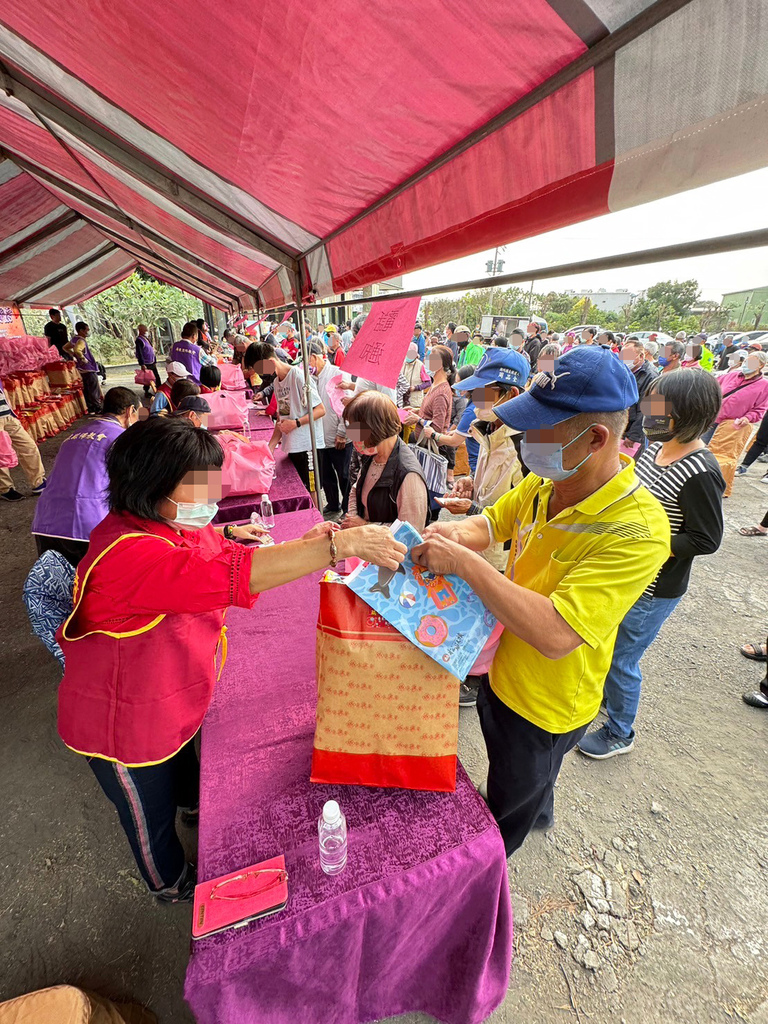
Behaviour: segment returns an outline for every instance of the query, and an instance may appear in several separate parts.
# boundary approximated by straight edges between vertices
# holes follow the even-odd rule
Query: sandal
[[[768,531],[760,530],[757,526],[741,527],[738,532],[741,536],[748,537],[763,537],[768,536]]]
[[[750,642],[743,645],[740,649],[740,653],[746,658],[760,662],[764,662],[768,660],[768,652],[766,643],[758,643]]]

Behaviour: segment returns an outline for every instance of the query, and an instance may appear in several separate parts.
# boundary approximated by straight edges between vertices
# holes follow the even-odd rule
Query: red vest
[[[223,610],[189,614],[131,614],[129,607],[117,620],[89,622],[82,606],[88,592],[90,572],[97,564],[130,557],[123,554],[121,540],[136,536],[159,537],[171,544],[180,544],[178,534],[167,526],[126,515],[110,514],[92,531],[88,552],[77,568],[73,611],[57,634],[65,659],[65,674],[59,688],[58,731],[65,744],[79,753],[98,756],[134,767],[167,760],[197,733],[209,705],[216,677],[216,657],[223,640],[222,665],[227,653]],[[109,573],[100,573],[100,591],[109,586]],[[109,595],[110,607],[120,607],[120,594]]]
[[[171,399],[171,386],[167,381],[161,385],[157,389],[157,393],[163,393],[166,397],[168,401],[169,407],[171,411],[175,411],[175,407]]]

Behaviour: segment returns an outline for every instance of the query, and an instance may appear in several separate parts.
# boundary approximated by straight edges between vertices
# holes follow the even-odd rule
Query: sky
[[[606,215],[510,244],[501,255],[505,259],[504,274],[715,236],[768,227],[768,168],[763,169],[639,206]],[[575,276],[541,281],[534,285],[534,292],[572,290],[623,289],[636,293],[661,280],[695,278],[699,283],[702,298],[720,301],[724,293],[768,285],[768,247]],[[486,260],[494,258],[491,250],[404,275],[403,287],[408,290],[483,277]]]

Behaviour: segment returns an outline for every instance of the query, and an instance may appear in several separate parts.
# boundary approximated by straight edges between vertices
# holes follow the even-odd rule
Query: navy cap
[[[211,408],[206,399],[199,395],[192,395],[184,398],[178,405],[178,411],[192,411],[198,413],[211,413]]]
[[[509,386],[524,387],[530,373],[530,368],[527,358],[511,348],[489,348],[483,356],[473,375],[454,384],[454,390],[464,392],[495,383],[499,383]]]
[[[554,362],[554,370],[539,372],[532,377],[529,390],[509,401],[495,407],[494,412],[503,423],[519,431],[533,430],[551,426],[582,413],[616,412],[625,410],[640,400],[634,376],[623,361],[609,349],[592,346],[582,346],[572,350]]]

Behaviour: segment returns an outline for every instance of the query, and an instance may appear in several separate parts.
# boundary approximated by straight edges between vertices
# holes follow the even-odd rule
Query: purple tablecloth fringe
[[[284,852],[289,878],[289,902],[284,912],[193,944],[184,993],[200,1024],[358,1024],[408,1012],[424,1012],[447,1024],[479,1024],[500,1004],[507,990],[512,952],[512,922],[504,848],[494,821],[460,765],[454,795],[309,784],[316,702],[315,635],[318,599],[317,575],[263,594],[252,613],[233,608],[228,615],[229,657],[203,728],[199,876],[205,880]],[[338,798],[349,823],[349,860],[341,875],[325,876],[319,866],[317,822],[325,799]],[[321,519],[314,508],[279,517],[273,534],[278,542],[300,535]]]

